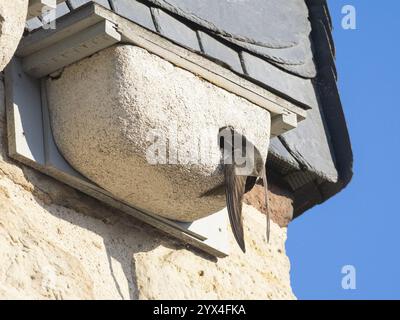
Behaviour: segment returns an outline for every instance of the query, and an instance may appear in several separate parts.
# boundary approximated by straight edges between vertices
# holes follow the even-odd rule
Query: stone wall
[[[13,55],[17,47],[23,32],[25,24],[26,16],[27,16],[28,0],[18,0],[6,1],[4,0],[0,2],[0,72],[6,66]]]
[[[11,160],[7,155],[6,121],[3,76],[0,72],[0,300],[1,299],[294,299],[290,284],[290,263],[285,253],[286,227],[292,216],[292,201],[289,194],[273,185],[270,195],[273,219],[270,245],[266,243],[264,225],[262,189],[259,185],[246,197],[244,210],[247,253],[243,255],[231,235],[231,252],[228,258],[216,259],[184,244],[137,220],[40,173]],[[23,31],[28,0],[16,0],[0,2],[0,71],[5,67],[13,55]]]
[[[245,299],[294,299],[290,284],[290,264],[285,252],[286,224],[291,214],[291,200],[285,193],[274,191],[271,196],[274,221],[272,225],[271,244],[265,242],[265,231],[262,227],[265,216],[247,204],[244,209],[247,253],[243,254],[231,237],[232,252],[229,257],[217,260],[183,244],[132,218],[25,166],[18,164],[7,157],[5,126],[6,126],[3,82],[0,78],[0,274],[0,298],[65,299]],[[259,188],[247,196],[246,201],[262,210]]]

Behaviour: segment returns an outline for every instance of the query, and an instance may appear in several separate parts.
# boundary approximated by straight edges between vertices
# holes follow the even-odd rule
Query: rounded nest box
[[[19,43],[23,33],[26,21],[28,6],[28,0],[15,0],[9,1],[2,0],[0,3],[0,70],[1,72],[9,62],[13,55]]]
[[[116,45],[64,69],[60,77],[47,79],[47,87],[52,131],[59,150],[70,164],[83,175],[118,198],[135,207],[178,221],[191,222],[219,211],[226,206],[218,135],[220,128],[230,125],[243,134],[259,149],[265,159],[268,152],[271,119],[268,111],[244,99],[226,91],[138,47],[130,45]]]

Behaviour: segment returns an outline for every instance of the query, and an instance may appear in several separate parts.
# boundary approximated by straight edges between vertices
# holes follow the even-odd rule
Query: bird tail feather
[[[265,165],[262,174],[263,183],[264,187],[265,198],[265,202],[267,221],[267,229],[266,231],[267,241],[269,244],[270,236],[270,212],[268,194],[268,184],[266,172],[266,167]]]

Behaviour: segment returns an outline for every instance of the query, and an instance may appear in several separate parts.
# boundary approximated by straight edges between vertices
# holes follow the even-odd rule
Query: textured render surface
[[[1,72],[8,63],[12,57],[15,51],[22,36],[24,30],[26,17],[27,16],[28,0],[14,0],[12,1],[1,1],[0,4],[0,70]]]
[[[208,191],[222,184],[223,178],[221,171],[218,133],[220,128],[230,125],[247,137],[260,151],[265,159],[269,143],[270,117],[268,112],[195,76],[138,47],[124,45],[111,48],[65,69],[60,77],[48,81],[49,106],[53,132],[58,147],[70,164],[88,178],[118,197],[139,208],[177,220],[192,221],[225,208],[225,194],[220,192],[203,196]],[[148,162],[149,151],[157,150],[163,153],[167,150],[166,157],[158,157],[162,164],[155,165]]]
[[[15,163],[6,156],[6,146],[3,87],[0,80],[0,295],[0,299],[173,299],[181,298],[204,299],[294,299],[289,276],[290,264],[285,252],[286,229],[272,223],[271,243],[267,245],[265,241],[265,217],[252,207],[244,206],[248,251],[246,255],[241,252],[231,237],[231,256],[216,261],[195,251],[185,249],[183,245],[146,225],[33,170]],[[291,210],[290,206],[281,211]]]

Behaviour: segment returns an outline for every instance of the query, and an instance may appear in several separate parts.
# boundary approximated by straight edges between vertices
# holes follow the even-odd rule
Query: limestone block
[[[18,45],[23,33],[24,28],[27,15],[28,4],[28,0],[14,0],[12,1],[1,1],[0,4],[0,70],[1,72],[8,63],[12,57]]]
[[[265,159],[268,149],[271,119],[269,112],[190,73],[141,48],[129,45],[120,45],[110,48],[66,68],[61,73],[47,81],[48,97],[52,130],[58,147],[68,162],[82,174],[119,198],[137,207],[175,220],[192,221],[219,211],[225,207],[225,194],[221,192],[203,196],[206,192],[223,184],[218,134],[220,128],[230,125],[243,134],[257,147]]]

